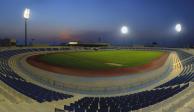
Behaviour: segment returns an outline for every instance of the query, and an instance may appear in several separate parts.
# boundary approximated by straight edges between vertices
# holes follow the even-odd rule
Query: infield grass
[[[111,50],[109,51],[82,51],[68,52],[56,53],[40,55],[38,58],[38,60],[45,62],[49,64],[65,67],[72,68],[80,69],[95,70],[102,70],[116,68],[120,68],[133,67],[142,65],[146,64],[155,59],[160,57],[164,52],[156,51],[140,51],[120,50]]]

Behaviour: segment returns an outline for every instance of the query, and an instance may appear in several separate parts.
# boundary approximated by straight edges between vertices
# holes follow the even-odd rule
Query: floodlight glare
[[[30,9],[26,8],[24,12],[24,17],[25,19],[29,19],[30,15]]]
[[[128,27],[126,26],[122,26],[121,29],[121,33],[123,34],[127,34],[128,32]]]
[[[182,27],[181,24],[176,24],[175,29],[176,32],[181,32],[182,31]]]
[[[77,42],[70,42],[67,44],[72,45],[77,45],[79,43]]]

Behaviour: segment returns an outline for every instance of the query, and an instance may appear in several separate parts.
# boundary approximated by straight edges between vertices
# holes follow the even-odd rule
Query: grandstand
[[[55,81],[51,78],[46,77],[42,77],[42,79],[36,75],[36,71],[28,73],[21,71],[21,63],[18,64],[24,55],[29,56],[35,54],[55,52],[64,52],[78,50],[73,48],[65,47],[44,47],[40,48],[19,48],[1,49],[0,54],[0,84],[1,82],[0,89],[0,111],[5,112],[17,111],[20,112],[24,111],[33,112],[77,112],[117,112],[140,111],[170,111],[168,112],[175,111],[190,111],[194,108],[192,106],[193,96],[193,77],[194,79],[193,70],[193,62],[194,58],[193,55],[180,49],[160,48],[124,48],[130,50],[158,50],[167,51],[176,54],[170,61],[173,62],[171,70],[166,77],[157,76],[161,78],[154,79],[158,81],[150,81],[145,83],[141,83],[141,86],[135,85],[134,89],[130,86],[131,89],[126,91],[126,88],[123,88],[124,92],[122,91],[122,87],[113,91],[120,91],[110,95],[111,92],[107,92],[108,94],[101,94],[85,93],[78,89],[78,87],[74,88],[67,87],[66,85]],[[116,48],[108,48],[105,50],[115,49]],[[107,89],[104,93],[110,89]],[[143,85],[148,85],[146,86],[142,86]],[[104,48],[100,50],[104,50]],[[40,73],[44,74],[43,72]]]

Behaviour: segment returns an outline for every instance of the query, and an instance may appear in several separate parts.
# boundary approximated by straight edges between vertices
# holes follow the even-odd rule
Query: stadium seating
[[[181,61],[182,60],[183,60],[188,58],[193,56],[192,55],[183,51],[179,50],[176,50],[177,53]]]
[[[64,105],[64,111],[83,112],[125,112],[133,110],[137,110],[157,103],[165,100],[177,94],[182,91],[188,87],[189,87],[189,82],[193,80],[194,76],[193,72],[192,74],[194,57],[191,55],[183,51],[175,50],[177,53],[180,59],[183,66],[183,71],[176,77],[169,81],[154,88],[153,89],[135,93],[126,95],[107,97],[85,97],[69,105]],[[0,80],[2,81],[17,91],[41,103],[42,102],[48,101],[48,102],[52,101],[56,101],[62,99],[73,97],[72,95],[69,95],[61,93],[41,87],[30,82],[28,82],[17,74],[10,68],[8,64],[8,60],[13,56],[23,53],[36,52],[45,52],[56,51],[71,50],[68,48],[26,48],[22,49],[9,50],[1,51],[0,54]],[[166,49],[160,49],[163,50],[168,50]]]
[[[190,81],[193,79],[194,79],[194,73],[192,72],[193,68],[192,68],[194,60],[193,56],[192,55],[182,51],[177,51],[177,53],[180,59],[183,66],[183,70],[178,76],[171,80],[155,88],[161,88],[163,87],[176,85],[189,82]]]
[[[69,106],[64,106],[64,110],[70,111],[81,112],[86,112],[84,111],[91,112],[127,112],[132,110],[136,110],[156,103],[164,100],[180,92],[189,86],[189,83],[187,83],[182,86],[178,85],[177,86],[159,89],[149,90],[151,91],[145,91],[133,94],[123,96],[107,97],[86,97],[74,103]]]
[[[191,72],[191,69],[193,69],[189,67],[185,67],[181,73],[179,74],[181,75],[179,75],[173,79],[155,88],[162,88],[163,87],[176,85],[189,82],[190,81],[194,78],[194,73]]]
[[[183,70],[178,76],[171,80],[159,86],[152,89],[152,90],[140,92],[128,95],[123,96],[107,97],[86,97],[74,103],[69,106],[65,105],[63,109],[67,111],[84,112],[126,112],[134,110],[136,110],[155,104],[164,100],[182,91],[189,86],[189,82],[194,78],[194,74],[191,72],[192,68],[193,58],[187,61],[183,61],[184,60],[192,57],[193,56],[189,54],[182,51],[177,51],[177,53],[180,58],[183,64],[184,69]]]
[[[44,49],[22,49],[20,50],[14,50],[4,51],[0,53],[0,80],[1,80],[8,85],[13,88],[17,91],[37,101],[41,103],[42,102],[49,101],[49,102],[54,100],[54,101],[62,99],[66,99],[74,96],[70,95],[69,95],[61,93],[46,89],[36,85],[29,82],[28,82],[24,79],[18,75],[10,68],[8,64],[8,60],[10,57],[21,53],[37,51],[42,50]],[[49,50],[51,49],[46,49]]]

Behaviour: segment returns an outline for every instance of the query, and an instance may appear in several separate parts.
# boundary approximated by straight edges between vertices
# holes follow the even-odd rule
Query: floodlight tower
[[[122,26],[120,30],[121,34],[126,36],[129,32],[129,30],[128,26]],[[125,43],[125,39],[123,37],[123,45]]]
[[[24,16],[23,14],[25,21],[25,45],[26,47],[28,43],[27,40],[27,22],[30,17],[30,9],[26,8],[24,11]]]
[[[176,32],[177,33],[181,33],[182,31],[182,25],[178,23],[179,24],[176,24],[174,28]],[[181,38],[177,39],[180,41],[178,42],[180,45],[179,46],[181,47]]]

